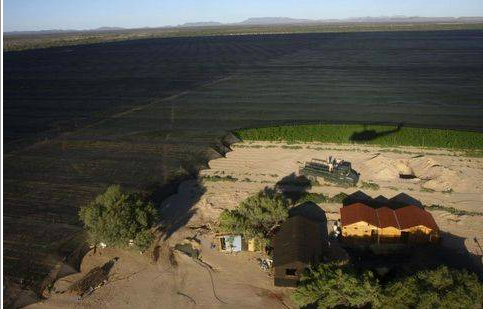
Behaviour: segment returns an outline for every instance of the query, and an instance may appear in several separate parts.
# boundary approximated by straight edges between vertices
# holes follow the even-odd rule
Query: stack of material
[[[88,295],[101,286],[106,282],[107,282],[109,273],[115,262],[119,259],[117,257],[105,263],[102,267],[98,266],[89,271],[83,278],[79,280],[69,287],[67,292],[78,296],[81,298]]]

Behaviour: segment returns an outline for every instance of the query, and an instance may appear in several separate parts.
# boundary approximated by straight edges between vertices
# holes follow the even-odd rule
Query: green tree
[[[249,197],[245,200],[241,202],[239,206],[233,210],[224,210],[221,214],[219,220],[219,227],[222,232],[239,233],[248,238],[254,237],[269,243],[270,233],[282,222],[288,218],[288,202],[284,199],[282,195],[266,189],[253,196]]]
[[[315,305],[319,308],[333,308],[339,306],[360,307],[369,304],[375,307],[379,306],[379,301],[380,287],[372,272],[366,271],[360,273],[348,265],[342,265],[335,263],[322,264],[322,263],[313,268],[309,268],[302,277],[297,288],[291,295],[292,300],[300,306]]]
[[[387,285],[384,291],[382,299],[383,308],[481,308],[483,303],[483,286],[474,273],[449,268],[445,266],[441,266],[436,269],[420,271],[414,275],[393,281]]]
[[[396,279],[382,287],[374,277],[373,273],[369,271],[359,272],[350,266],[333,263],[320,264],[314,268],[310,268],[302,277],[297,288],[291,295],[292,300],[302,307],[315,304],[318,308],[331,308],[339,306],[348,307],[360,307],[368,305],[374,308],[393,308],[397,309],[416,308],[426,309],[437,308],[482,308],[483,300],[483,285],[478,279],[476,274],[441,266],[436,269],[422,271]]]
[[[145,250],[151,243],[153,239],[153,235],[151,229],[159,220],[158,213],[153,204],[142,199],[140,195],[136,193],[122,191],[120,186],[116,185],[109,187],[104,193],[100,195],[92,202],[80,209],[79,216],[87,231],[91,242],[95,244],[102,242],[115,247],[126,247],[131,239],[136,247],[141,250]]]

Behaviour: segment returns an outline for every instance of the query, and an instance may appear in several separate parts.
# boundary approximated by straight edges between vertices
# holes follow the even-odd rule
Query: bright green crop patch
[[[451,130],[422,128],[417,128],[374,125],[320,125],[303,125],[281,126],[247,129],[240,130],[233,132],[243,140],[307,142],[342,143],[353,143],[372,144],[384,146],[411,146],[435,148],[445,148],[465,150],[483,150],[483,133]]]

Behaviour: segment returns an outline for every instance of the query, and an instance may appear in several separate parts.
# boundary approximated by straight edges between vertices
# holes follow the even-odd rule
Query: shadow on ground
[[[349,254],[352,263],[357,267],[363,269],[371,269],[381,274],[382,271],[383,280],[389,280],[395,276],[413,273],[422,270],[435,268],[441,265],[445,265],[452,268],[461,269],[465,269],[476,274],[483,281],[483,256],[471,253],[465,248],[465,238],[460,237],[450,233],[442,232],[442,244],[418,245],[401,247],[398,251],[395,251],[390,254],[375,254],[367,247],[344,247]]]
[[[309,179],[302,175],[296,175],[295,173],[291,173],[280,180],[275,184],[275,189],[281,192],[284,197],[290,200],[294,204],[301,199],[306,192],[312,187]]]
[[[350,136],[350,140],[354,142],[361,142],[373,140],[381,137],[393,134],[397,132],[402,128],[402,124],[399,124],[395,129],[391,130],[381,131],[377,131],[373,129],[367,129],[367,127],[365,124],[363,131],[355,132]]]
[[[175,232],[187,224],[196,212],[196,210],[192,207],[199,201],[201,196],[206,192],[206,189],[199,178],[191,178],[191,179],[180,182],[176,190],[173,194],[162,201],[159,207],[159,210],[161,218],[161,226],[160,231],[165,241]]]
[[[420,201],[416,199],[405,193],[400,193],[388,199],[387,197],[380,195],[374,198],[359,190],[349,195],[343,199],[342,204],[345,206],[356,203],[362,203],[371,207],[376,208],[385,206],[394,209],[401,208],[409,205],[413,205],[423,209],[424,207]]]

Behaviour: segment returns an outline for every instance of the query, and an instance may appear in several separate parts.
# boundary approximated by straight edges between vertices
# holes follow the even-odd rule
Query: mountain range
[[[369,16],[365,17],[354,17],[342,19],[301,19],[285,17],[252,17],[240,22],[230,23],[224,23],[213,21],[190,22],[174,26],[155,27],[158,28],[170,28],[207,27],[246,25],[276,25],[299,24],[319,24],[342,23],[479,23],[483,22],[483,17],[476,16],[474,17],[431,17],[409,16],[386,16],[372,17]],[[7,35],[20,34],[50,34],[68,32],[95,32],[112,31],[125,30],[128,28],[116,27],[100,27],[95,29],[75,30],[53,29],[48,30],[28,31],[19,31],[3,32]]]

